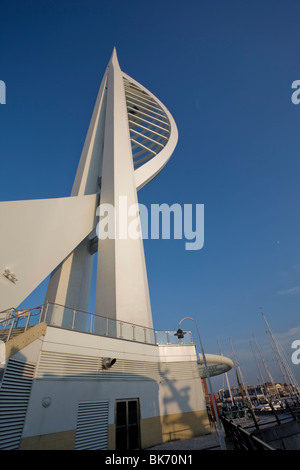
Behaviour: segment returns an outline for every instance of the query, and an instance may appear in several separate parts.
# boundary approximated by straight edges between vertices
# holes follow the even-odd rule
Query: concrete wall
[[[258,433],[253,433],[259,437],[270,445],[277,449],[286,450],[300,450],[300,421],[299,419],[295,421],[283,423],[261,431]]]

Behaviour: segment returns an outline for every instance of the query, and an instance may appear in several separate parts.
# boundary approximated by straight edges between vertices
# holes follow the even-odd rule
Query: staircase
[[[42,307],[37,307],[32,309],[19,311],[13,310],[7,314],[6,318],[0,322],[0,342],[5,343],[5,353],[6,359],[8,358],[39,337],[45,334],[47,324],[41,321],[42,317]]]

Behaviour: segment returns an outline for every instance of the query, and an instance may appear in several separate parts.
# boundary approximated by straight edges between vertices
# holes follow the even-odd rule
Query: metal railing
[[[235,449],[240,450],[277,450],[256,436],[251,433],[247,431],[239,424],[235,424],[232,420],[228,420],[224,415],[221,415],[221,419],[224,429],[226,436],[233,444]]]
[[[296,395],[295,397],[290,397],[286,399],[282,399],[280,409],[275,409],[274,404],[270,401],[266,403],[266,407],[268,407],[270,411],[262,411],[259,409],[247,406],[241,407],[235,406],[228,410],[222,410],[222,414],[227,420],[243,425],[244,430],[253,427],[253,425],[259,430],[266,426],[270,426],[271,424],[275,424],[279,425],[287,421],[296,420],[300,417],[300,403],[299,399]],[[263,420],[266,416],[267,420]]]
[[[41,322],[41,318],[42,310],[43,306],[39,306],[31,309],[22,310],[10,309],[5,312],[5,317],[0,322],[0,341],[6,342],[14,336],[25,331],[30,327],[38,324]]]
[[[193,341],[191,331],[187,330],[183,339],[179,339],[175,336],[176,330],[158,330],[152,329],[126,322],[115,320],[88,312],[71,308],[61,305],[48,302],[38,307],[21,311],[13,309],[7,312],[6,318],[0,322],[0,340],[7,341],[15,334],[25,331],[30,327],[42,322],[46,323],[50,326],[107,337],[116,338],[156,345],[194,345]]]
[[[222,415],[229,421],[245,426],[248,422],[254,423],[257,428],[257,420],[255,414],[251,408],[247,407],[233,407],[231,410],[227,411],[222,411]]]

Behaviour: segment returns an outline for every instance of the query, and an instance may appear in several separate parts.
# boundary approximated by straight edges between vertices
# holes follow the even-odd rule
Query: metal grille
[[[176,380],[199,379],[199,369],[196,361],[161,362],[157,362],[130,360],[119,358],[111,369],[107,370],[102,370],[102,357],[78,355],[73,355],[65,353],[59,353],[47,351],[43,351],[41,356],[37,373],[37,378],[51,380],[57,380],[61,379],[66,380],[99,380],[103,379],[108,380],[148,380],[161,381]]]
[[[143,89],[124,75],[123,76],[130,134],[132,153],[135,169],[145,163],[157,155],[166,145],[169,139],[171,130],[169,120],[164,111],[161,107],[158,102]]]
[[[75,450],[107,450],[108,446],[108,421],[109,401],[92,401],[90,402],[79,402],[78,409],[75,444]]]
[[[98,373],[102,368],[102,359],[101,357],[55,352],[42,351],[40,358],[37,374],[37,378],[53,378],[56,380],[60,377],[68,378],[72,379],[77,378],[84,378],[92,380],[98,377]]]
[[[35,365],[10,359],[5,370],[0,391],[0,449],[7,450],[15,450],[19,449],[23,429],[34,376]]]

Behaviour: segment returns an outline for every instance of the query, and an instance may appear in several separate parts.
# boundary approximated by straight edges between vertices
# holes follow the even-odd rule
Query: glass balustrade
[[[8,313],[6,318],[0,322],[0,338],[5,337],[7,341],[16,329],[20,331],[25,331],[28,327],[33,326],[41,322],[47,323],[48,325],[65,329],[114,338],[116,338],[155,345],[192,345],[193,343],[191,332],[187,330],[184,338],[180,339],[176,336],[176,330],[155,330],[125,322],[118,321],[91,313],[52,303],[48,303],[37,308],[24,311],[12,311]]]

